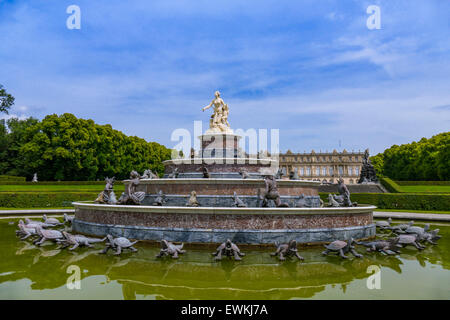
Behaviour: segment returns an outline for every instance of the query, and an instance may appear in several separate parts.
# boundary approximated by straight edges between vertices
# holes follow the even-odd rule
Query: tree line
[[[15,118],[0,121],[0,174],[24,176],[30,179],[36,172],[40,180],[50,181],[55,180],[69,180],[78,181],[103,179],[107,176],[114,176],[118,179],[127,179],[131,170],[136,170],[141,173],[147,168],[162,175],[164,171],[163,161],[171,158],[171,150],[155,142],[149,142],[135,136],[128,136],[108,125],[100,125],[91,120],[81,119],[69,113],[48,115],[41,121],[32,117],[23,120]]]
[[[428,139],[423,137],[420,141],[401,145],[394,145],[382,153],[375,156],[371,157],[371,161],[374,166],[377,173],[388,177],[395,180],[428,181],[446,181],[450,180],[450,132],[445,132],[436,135]]]

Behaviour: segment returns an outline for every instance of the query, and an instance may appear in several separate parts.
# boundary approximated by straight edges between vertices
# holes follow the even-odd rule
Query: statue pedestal
[[[201,143],[201,158],[238,158],[239,141],[242,137],[238,135],[230,133],[207,133],[198,137]]]

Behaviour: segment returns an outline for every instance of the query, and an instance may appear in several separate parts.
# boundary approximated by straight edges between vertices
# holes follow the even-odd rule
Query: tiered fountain
[[[115,204],[104,204],[81,202],[73,203],[76,209],[73,229],[78,232],[92,235],[103,236],[107,234],[135,239],[158,241],[162,239],[192,243],[221,243],[230,238],[234,243],[258,245],[285,242],[294,239],[299,243],[317,243],[328,242],[338,239],[344,240],[350,238],[361,239],[375,236],[375,227],[372,213],[375,206],[322,207],[318,192],[319,182],[299,180],[272,179],[278,168],[278,162],[272,158],[251,158],[242,153],[238,147],[241,136],[234,134],[227,121],[228,108],[217,91],[215,98],[204,110],[214,106],[214,112],[210,121],[210,128],[200,137],[201,149],[197,157],[193,155],[188,159],[177,159],[165,161],[165,173],[162,179],[125,180],[126,191],[131,184],[135,186],[132,192],[140,193],[142,199],[139,205]],[[193,196],[200,206],[187,206]],[[238,196],[240,205],[236,206],[235,192]],[[164,199],[161,203],[161,193]]]

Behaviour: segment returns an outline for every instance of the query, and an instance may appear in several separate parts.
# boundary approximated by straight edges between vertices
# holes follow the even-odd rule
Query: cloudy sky
[[[69,112],[83,118],[90,118],[101,124],[110,123],[115,129],[172,147],[177,143],[170,141],[171,132],[179,127],[193,130],[193,120],[201,120],[207,125],[209,113],[202,113],[201,108],[209,103],[215,90],[219,90],[230,107],[229,122],[233,128],[280,129],[280,149],[296,152],[370,148],[372,155],[394,144],[401,144],[450,130],[450,0],[391,0],[387,1],[315,0],[132,0],[128,1],[94,0],[44,0],[22,1],[2,0],[0,4],[0,82],[17,99],[10,115],[22,117],[31,116],[42,118],[48,114]],[[69,30],[66,25],[68,6],[74,4],[81,8],[81,30]],[[366,11],[368,5],[378,5],[381,10],[381,29],[369,30],[365,24],[369,16]]]

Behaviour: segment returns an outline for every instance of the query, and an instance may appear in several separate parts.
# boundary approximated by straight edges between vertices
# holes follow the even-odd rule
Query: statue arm
[[[214,100],[212,101],[211,102],[211,103],[203,108],[202,107],[202,111],[206,111],[205,110],[210,108],[213,104]]]
[[[267,194],[269,191],[269,183],[266,179],[265,182],[265,190]]]

